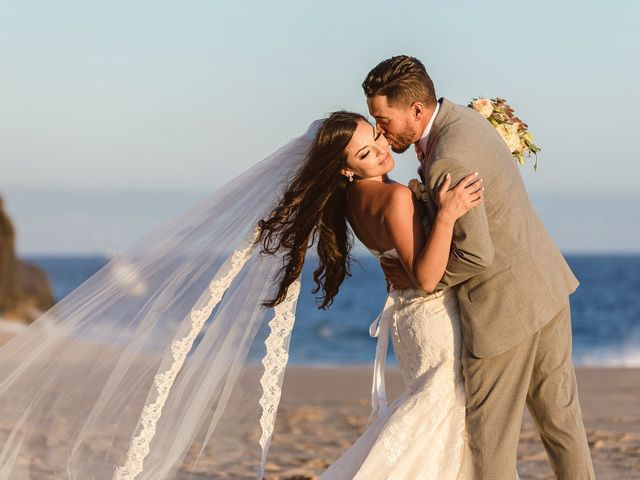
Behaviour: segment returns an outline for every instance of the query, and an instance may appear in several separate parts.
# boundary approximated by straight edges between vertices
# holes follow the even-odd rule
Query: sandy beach
[[[314,478],[346,449],[361,433],[369,413],[371,367],[324,368],[292,366],[288,369],[270,455],[269,478],[274,480]],[[579,368],[577,372],[584,418],[596,473],[598,479],[640,479],[640,369],[615,369]],[[518,456],[518,467],[521,479],[555,479],[547,460],[544,449],[530,416],[525,413]],[[399,372],[393,368],[387,368],[387,383],[390,400],[401,391],[402,384]]]
[[[311,367],[291,366],[287,370],[282,397],[265,476],[265,480],[296,480],[315,479],[355,441],[362,432],[370,411],[370,384],[372,372],[371,366],[327,367]],[[640,479],[640,369],[634,368],[623,369],[579,368],[577,372],[585,424],[598,479]],[[547,461],[544,449],[530,417],[525,413],[519,448],[518,467],[522,480],[555,478]],[[387,386],[390,401],[402,390],[402,382],[398,370],[391,367],[387,369]],[[184,478],[219,478],[214,472],[201,470],[193,477],[188,476],[196,472],[186,469]],[[0,331],[0,344],[12,336],[11,332]],[[47,466],[42,464],[43,478],[58,478],[46,475]],[[43,440],[43,452],[48,442]]]

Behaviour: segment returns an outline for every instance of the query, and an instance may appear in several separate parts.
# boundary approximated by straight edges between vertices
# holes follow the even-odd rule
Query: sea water
[[[571,297],[574,360],[577,365],[589,366],[624,367],[640,367],[640,256],[581,255],[567,257],[568,262],[582,284]],[[386,295],[384,279],[377,260],[365,254],[359,254],[352,266],[352,276],[345,280],[332,306],[326,311],[318,309],[311,291],[314,285],[311,275],[318,261],[311,258],[305,264],[295,326],[290,346],[290,363],[310,365],[365,364],[373,362],[376,340],[368,336],[368,327],[382,309]],[[105,264],[108,259],[99,257],[34,257],[25,259],[42,267],[49,274],[57,300],[64,297]],[[392,353],[389,362],[394,363]]]

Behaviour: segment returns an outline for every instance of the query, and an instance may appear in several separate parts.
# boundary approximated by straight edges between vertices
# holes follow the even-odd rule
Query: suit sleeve
[[[456,221],[453,233],[452,246],[448,263],[443,277],[439,283],[437,289],[455,286],[482,272],[493,262],[494,250],[490,234],[484,201]],[[447,173],[451,174],[453,186],[457,185],[464,177],[474,172],[457,161],[450,159],[438,159],[431,167],[428,180],[431,198],[437,205],[438,192]],[[483,172],[479,172],[481,177]]]

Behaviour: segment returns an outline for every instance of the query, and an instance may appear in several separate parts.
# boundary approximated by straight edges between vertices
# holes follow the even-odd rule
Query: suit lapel
[[[421,164],[421,174],[422,180],[425,185],[429,185],[430,153],[442,129],[447,123],[454,104],[444,97],[439,100],[440,104],[440,108],[436,117],[430,133],[426,148],[425,157]],[[425,202],[427,213],[427,217],[433,222],[437,213],[437,201],[434,192],[429,195],[430,201]]]

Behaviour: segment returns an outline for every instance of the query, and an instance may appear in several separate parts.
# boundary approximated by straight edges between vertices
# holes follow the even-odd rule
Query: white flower
[[[507,123],[503,125],[504,126],[507,132],[510,133],[515,133],[517,134],[519,129],[519,125],[516,123],[511,123],[513,124]]]
[[[496,127],[498,132],[505,142],[511,153],[516,151],[520,144],[520,138],[516,131],[514,131],[509,124],[503,124]]]
[[[493,112],[494,108],[490,100],[486,98],[481,98],[472,102],[473,109],[480,113],[483,117],[488,118]]]

